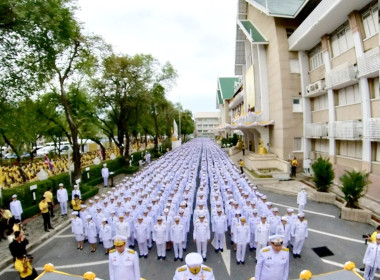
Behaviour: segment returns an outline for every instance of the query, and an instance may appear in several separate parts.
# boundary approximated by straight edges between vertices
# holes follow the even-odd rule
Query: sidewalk
[[[61,217],[59,205],[56,205],[54,209],[55,216],[51,220],[51,224],[54,229],[49,232],[45,232],[43,225],[43,220],[41,215],[37,215],[33,217],[23,221],[23,228],[29,242],[27,247],[27,251],[29,252],[56,234],[71,223],[71,213],[70,209],[67,216]],[[9,243],[13,240],[6,240],[2,239],[0,243],[0,270],[4,269],[8,266],[13,263],[13,259],[10,253],[9,248]],[[114,186],[123,180],[127,175],[121,174],[114,177]],[[98,195],[104,193],[111,188],[104,188],[102,184],[96,185],[99,189]]]

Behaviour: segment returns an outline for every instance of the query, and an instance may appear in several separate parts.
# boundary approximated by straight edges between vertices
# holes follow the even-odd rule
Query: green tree
[[[313,170],[314,175],[313,180],[316,186],[317,191],[322,192],[328,192],[329,188],[333,182],[335,176],[334,173],[332,166],[328,158],[325,158],[319,157],[311,166]]]
[[[353,208],[358,208],[359,198],[363,197],[366,193],[367,187],[371,182],[368,178],[369,177],[369,173],[354,171],[356,170],[350,171],[346,170],[344,174],[339,178],[342,184],[341,190],[344,194],[344,198],[346,202],[346,207]]]

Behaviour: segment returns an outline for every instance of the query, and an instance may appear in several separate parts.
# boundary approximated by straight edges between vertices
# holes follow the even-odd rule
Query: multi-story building
[[[245,145],[249,141],[254,141],[253,150],[257,151],[258,137],[262,139],[266,149],[285,161],[292,155],[296,155],[302,168],[302,159],[315,159],[320,155],[329,157],[334,166],[337,180],[344,170],[353,168],[369,172],[372,183],[369,189],[368,196],[374,190],[373,185],[380,183],[380,109],[379,76],[380,63],[379,52],[379,9],[377,0],[238,0],[238,7],[235,62],[235,87],[231,96],[225,99],[220,93],[221,88],[218,83],[219,106],[224,115],[229,111],[223,127],[229,130],[238,129],[244,132]]]
[[[379,78],[380,61],[379,54],[379,16],[378,1],[364,0],[349,1],[339,0],[322,0],[307,16],[295,30],[288,40],[290,51],[298,52],[298,57],[301,80],[304,136],[303,141],[304,158],[314,159],[319,156],[329,157],[335,168],[336,180],[347,169],[354,169],[369,172],[372,185],[369,189],[368,196],[376,190],[372,187],[380,182],[380,113]]]
[[[220,116],[219,112],[197,112],[194,117],[195,127],[194,135],[197,137],[206,137],[213,138],[217,135],[216,128],[220,123]]]

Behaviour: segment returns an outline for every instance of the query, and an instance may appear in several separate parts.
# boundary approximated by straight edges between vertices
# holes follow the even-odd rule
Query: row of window
[[[332,57],[337,56],[341,54],[354,46],[352,31],[350,27],[348,21],[331,33],[330,40],[331,53]],[[361,14],[362,23],[364,28],[364,33],[365,39],[369,38],[373,36],[379,32],[379,25],[378,6],[376,2],[374,3],[364,9],[364,10]],[[310,70],[313,70],[320,66],[324,64],[321,44],[319,44],[311,50],[309,54],[309,64]]]
[[[358,159],[362,159],[362,141],[358,141],[336,140],[336,154],[342,156]],[[329,139],[313,139],[312,142],[312,150],[318,153],[329,154]],[[371,142],[371,153],[372,161],[380,161],[380,142]],[[302,151],[302,147],[301,138],[294,138],[294,151]]]
[[[362,102],[362,98],[360,90],[359,84],[354,84],[356,85],[349,86],[335,91],[336,95],[335,106],[341,106],[360,103]],[[312,111],[316,111],[321,110],[328,109],[328,97],[327,93],[317,97],[312,98]],[[378,77],[373,79],[368,79],[370,95],[370,99],[380,99],[380,94],[379,79]]]

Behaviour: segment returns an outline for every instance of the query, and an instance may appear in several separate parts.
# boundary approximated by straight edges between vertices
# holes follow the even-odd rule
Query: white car
[[[42,148],[37,150],[37,156],[43,156],[56,149],[55,148],[54,146],[46,146]]]

